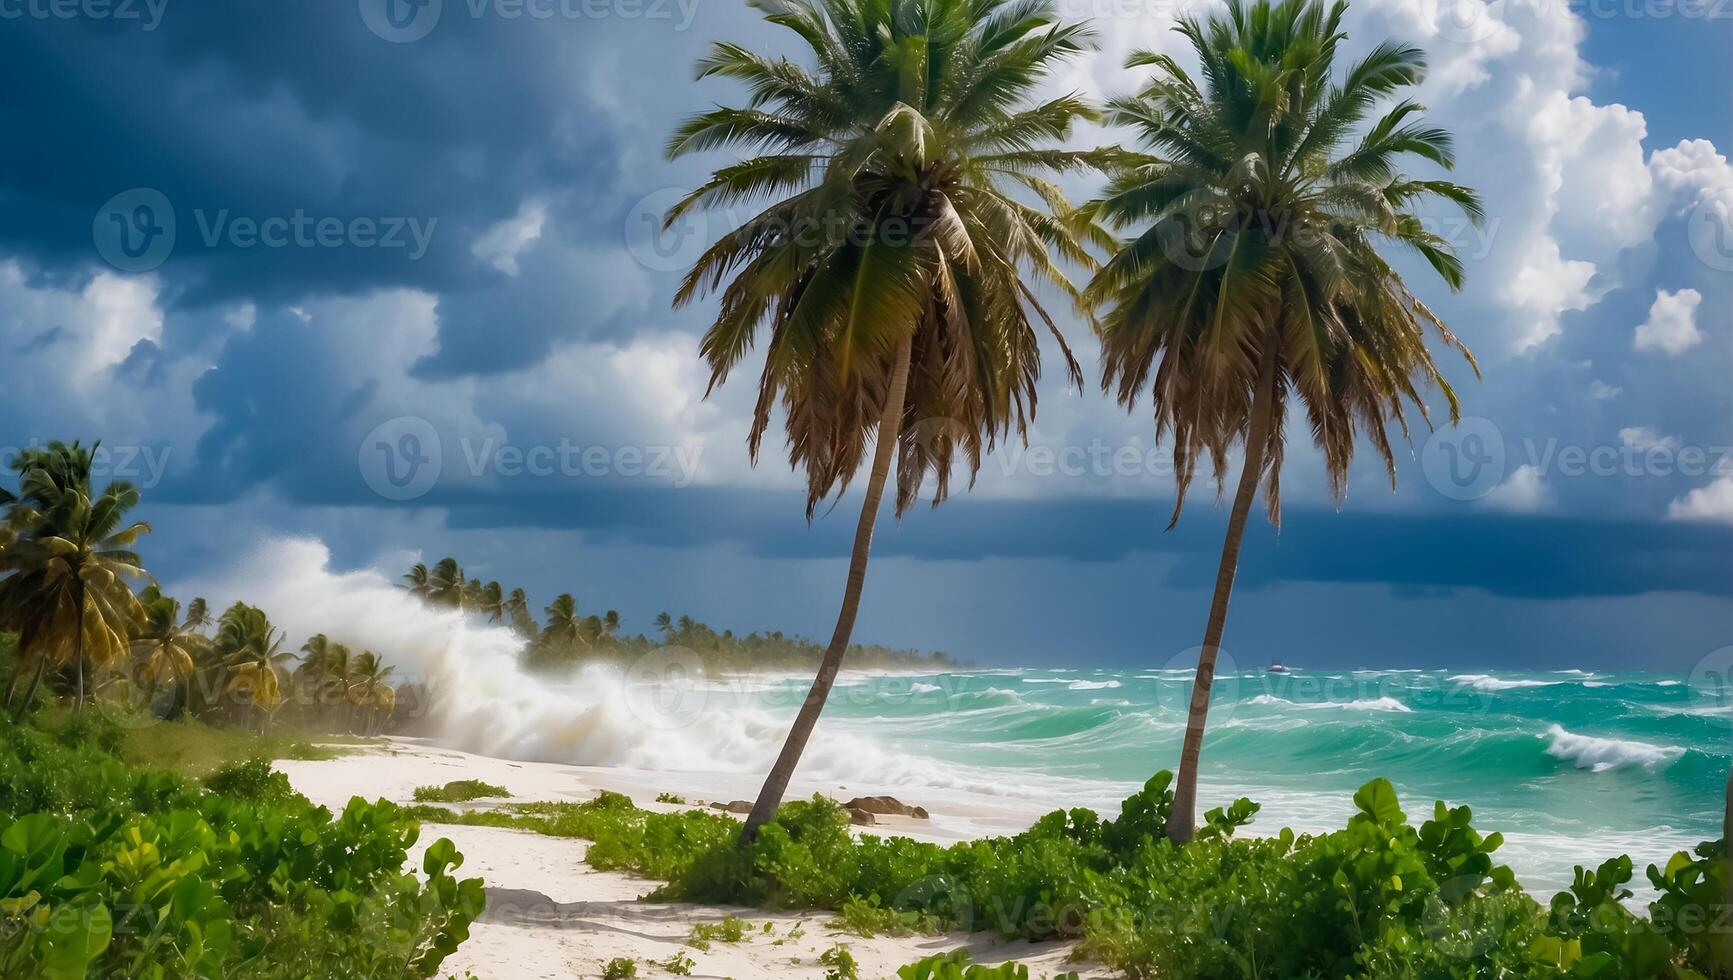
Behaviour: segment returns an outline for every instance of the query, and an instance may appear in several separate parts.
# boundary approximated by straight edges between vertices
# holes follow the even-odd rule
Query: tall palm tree
[[[721,76],[746,83],[750,103],[697,114],[679,127],[667,147],[670,157],[719,148],[739,148],[750,158],[724,167],[668,213],[669,223],[694,209],[766,200],[769,206],[700,255],[675,296],[678,305],[719,289],[721,311],[701,343],[715,390],[765,331],[765,361],[747,446],[754,462],[779,400],[785,417],[791,466],[806,470],[809,520],[821,499],[844,490],[874,446],[837,624],[815,680],[742,832],[750,840],[779,803],[841,666],[858,612],[875,520],[894,459],[897,468],[896,513],[910,508],[930,475],[935,505],[947,497],[952,467],[959,455],[973,482],[983,454],[1013,434],[1022,439],[1033,411],[1040,368],[1037,321],[1054,333],[1076,384],[1082,377],[1034,289],[1041,282],[1076,297],[1054,255],[1090,267],[1084,234],[1050,174],[1106,165],[1112,153],[1058,148],[1075,122],[1094,115],[1078,95],[1034,102],[1035,86],[1093,38],[1084,25],[1059,25],[1051,0],[753,0],[769,21],[793,31],[810,51],[815,70],[723,42],[698,64],[698,77]]]
[[[151,585],[140,594],[139,598],[143,613],[142,622],[132,643],[132,649],[139,662],[139,674],[147,684],[145,706],[147,711],[154,702],[157,690],[164,681],[184,682],[193,675],[195,668],[195,651],[202,638],[198,633],[208,619],[204,598],[195,598],[183,618],[179,601],[161,593],[157,586]]]
[[[282,631],[274,628],[263,610],[238,602],[225,612],[219,621],[215,647],[221,658],[228,678],[225,690],[228,695],[239,695],[250,716],[258,719],[261,729],[268,727],[271,713],[281,702],[282,683],[286,673],[286,664],[295,658],[295,654],[282,648],[284,637]]]
[[[19,493],[8,495],[9,542],[0,557],[0,622],[17,631],[19,655],[34,663],[30,684],[14,711],[23,713],[49,664],[71,664],[75,673],[75,710],[81,710],[85,701],[87,665],[112,665],[127,656],[132,630],[142,621],[143,611],[127,580],[148,577],[131,545],[151,528],[143,522],[125,523],[125,513],[139,502],[139,492],[131,483],[112,482],[97,496],[91,487],[91,464],[97,444],[86,450],[76,441],[69,445],[58,442],[20,454],[13,464],[20,474]]]
[[[657,614],[654,620],[654,628],[663,634],[664,642],[668,642],[673,631],[673,622],[672,618],[668,612],[664,611]]]
[[[1129,410],[1150,390],[1158,439],[1171,437],[1179,512],[1199,461],[1208,457],[1219,489],[1225,484],[1232,445],[1243,444],[1243,456],[1193,688],[1168,834],[1184,842],[1194,831],[1197,769],[1214,671],[1247,517],[1261,483],[1271,521],[1279,522],[1279,480],[1289,402],[1303,409],[1335,495],[1342,496],[1358,433],[1364,433],[1395,480],[1389,425],[1407,436],[1406,405],[1428,418],[1419,386],[1437,385],[1455,422],[1458,400],[1427,349],[1426,327],[1473,362],[1466,349],[1412,292],[1379,251],[1387,246],[1417,253],[1455,290],[1464,273],[1448,242],[1427,231],[1413,207],[1435,197],[1460,207],[1478,223],[1481,209],[1472,190],[1442,180],[1410,178],[1396,169],[1405,156],[1447,169],[1453,164],[1450,134],[1419,121],[1420,105],[1399,96],[1422,80],[1426,62],[1417,47],[1382,42],[1338,77],[1336,63],[1345,3],[1230,1],[1225,14],[1178,24],[1202,66],[1200,84],[1166,54],[1135,54],[1129,64],[1154,68],[1154,78],[1137,95],[1112,102],[1108,121],[1135,130],[1149,155],[1130,161],[1087,212],[1133,234],[1101,269],[1089,287],[1089,299],[1111,307],[1100,324],[1104,385]]]

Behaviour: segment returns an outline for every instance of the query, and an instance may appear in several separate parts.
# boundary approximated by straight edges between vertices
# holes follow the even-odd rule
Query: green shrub
[[[679,795],[667,792],[662,792],[657,795],[656,802],[675,805],[684,805],[687,801]]]
[[[468,779],[448,782],[442,786],[420,786],[413,789],[413,799],[417,802],[460,802],[489,797],[508,797],[512,795],[503,787],[477,780]]]
[[[605,963],[601,975],[602,980],[626,980],[637,976],[637,964],[635,959],[628,957],[617,957]]]
[[[661,963],[662,968],[673,975],[691,975],[695,962],[692,958],[683,952],[677,952]]]
[[[275,770],[267,759],[254,759],[243,763],[227,765],[203,779],[203,784],[213,792],[250,801],[279,803],[287,801],[296,795],[284,774]]]

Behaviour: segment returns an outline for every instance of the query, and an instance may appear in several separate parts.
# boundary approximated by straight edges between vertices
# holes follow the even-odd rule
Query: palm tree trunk
[[[1728,864],[1726,870],[1726,891],[1723,898],[1724,904],[1721,917],[1717,921],[1725,922],[1728,915],[1733,915],[1733,773],[1730,773],[1727,785],[1722,839],[1724,852],[1723,858]],[[1733,930],[1726,929],[1723,925],[1722,945],[1723,967],[1733,967]]]
[[[74,708],[75,713],[82,713],[85,697],[84,630],[84,620],[86,603],[84,587],[81,580],[76,588],[77,598],[77,618],[74,641],[74,654],[76,677],[76,698]]]
[[[47,661],[45,656],[38,656],[35,671],[22,699],[13,709],[13,721],[16,722],[20,720],[33,702],[34,696],[46,668]]]
[[[898,446],[912,352],[912,337],[906,337],[900,343],[876,437],[871,469],[854,540],[842,604],[833,634],[806,699],[745,823],[739,840],[743,845],[753,840],[759,828],[773,817],[830,693],[850,640],[860,604],[876,518]]]
[[[1210,694],[1244,531],[1263,471],[1275,400],[1275,372],[1277,355],[1273,349],[1264,351],[1245,442],[1245,458],[1230,516],[1194,683],[1171,812],[1166,825],[1168,838],[1180,845],[1190,840],[1195,830],[1197,772],[1210,701]]]

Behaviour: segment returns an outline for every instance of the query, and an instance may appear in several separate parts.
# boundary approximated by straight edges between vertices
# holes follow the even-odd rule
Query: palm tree
[[[1078,95],[1034,103],[1035,86],[1093,39],[1088,27],[1058,24],[1051,0],[754,0],[769,21],[792,30],[810,50],[816,71],[723,42],[698,64],[698,77],[722,76],[746,83],[750,105],[699,113],[679,127],[668,145],[669,156],[736,147],[751,157],[725,167],[668,213],[669,223],[693,209],[768,200],[768,207],[700,255],[676,294],[676,305],[720,289],[720,313],[701,343],[715,390],[752,347],[763,326],[769,333],[748,449],[754,461],[779,399],[785,416],[791,465],[806,470],[809,520],[821,499],[844,490],[874,445],[838,622],[815,680],[742,833],[749,840],[779,803],[840,668],[859,607],[874,524],[894,458],[897,464],[896,514],[907,511],[930,475],[935,505],[947,497],[952,466],[960,454],[973,482],[983,454],[1014,432],[1021,439],[1034,409],[1040,367],[1037,320],[1057,338],[1075,384],[1082,377],[1033,287],[1040,281],[1077,296],[1053,255],[1091,267],[1082,229],[1050,174],[1107,165],[1114,153],[1058,149],[1074,122],[1094,115]],[[1040,198],[1046,209],[1023,204],[1024,193]]]
[[[303,645],[301,663],[296,669],[296,675],[315,688],[314,700],[322,720],[335,705],[345,717],[346,728],[352,719],[349,691],[354,679],[354,659],[349,648],[344,644],[330,641],[324,634],[316,634]]]
[[[657,614],[654,620],[654,628],[663,634],[665,644],[669,641],[674,628],[672,619],[669,613],[665,611]]]
[[[239,694],[250,715],[257,717],[262,709],[261,729],[268,726],[271,714],[281,701],[282,682],[286,671],[285,664],[294,659],[295,654],[282,649],[283,633],[272,626],[266,614],[260,609],[238,602],[225,612],[219,621],[215,646],[228,677],[225,692],[231,695]]]
[[[425,598],[434,605],[455,608],[464,608],[466,593],[466,579],[462,570],[454,558],[449,557],[439,560],[429,573]]]
[[[475,583],[470,595],[470,607],[477,612],[487,615],[489,622],[495,624],[505,622],[507,615],[507,604],[500,583],[493,581],[485,584]]]
[[[405,583],[404,587],[410,594],[423,599],[427,598],[431,587],[431,575],[427,565],[423,563],[416,563],[404,577]]]
[[[395,705],[395,691],[385,682],[394,672],[394,668],[385,665],[379,656],[371,651],[365,651],[356,659],[351,690],[354,703],[369,709],[368,721],[363,727],[363,734],[375,734],[382,729],[384,719],[388,718]]]
[[[513,629],[527,639],[533,639],[538,631],[538,626],[530,612],[526,592],[520,588],[514,588],[504,601],[504,610]]]
[[[547,620],[542,635],[545,641],[571,648],[585,645],[583,619],[577,613],[575,597],[568,592],[558,595],[544,610]]]
[[[1089,298],[1111,308],[1100,324],[1104,384],[1128,410],[1150,389],[1158,439],[1171,437],[1177,487],[1175,523],[1200,459],[1208,456],[1219,488],[1224,486],[1232,445],[1243,443],[1243,457],[1197,669],[1168,832],[1175,841],[1188,840],[1194,830],[1197,768],[1213,676],[1247,516],[1261,482],[1271,522],[1279,522],[1279,479],[1289,396],[1303,409],[1337,498],[1343,495],[1357,432],[1365,432],[1395,482],[1390,423],[1407,436],[1405,402],[1428,418],[1418,385],[1439,386],[1455,422],[1459,404],[1426,346],[1426,326],[1466,357],[1469,352],[1410,290],[1378,251],[1383,244],[1413,250],[1455,290],[1463,269],[1447,242],[1426,230],[1412,206],[1433,197],[1454,203],[1478,223],[1481,209],[1472,190],[1445,181],[1404,177],[1395,166],[1409,155],[1446,169],[1453,163],[1450,135],[1419,122],[1420,105],[1397,96],[1424,76],[1423,52],[1406,45],[1381,43],[1337,80],[1334,70],[1345,3],[1230,1],[1225,15],[1178,24],[1202,66],[1201,86],[1166,54],[1135,54],[1129,64],[1154,68],[1154,79],[1133,97],[1113,101],[1108,121],[1134,129],[1151,155],[1132,160],[1087,212],[1134,235],[1106,262],[1089,287]]]
[[[76,673],[75,710],[82,710],[85,697],[87,664],[110,665],[124,658],[130,647],[130,636],[144,612],[126,579],[148,577],[131,545],[151,528],[143,522],[124,524],[125,513],[139,502],[139,492],[131,483],[112,482],[96,497],[91,488],[91,464],[98,443],[86,450],[76,441],[69,445],[58,442],[20,454],[13,464],[20,474],[20,492],[8,495],[8,542],[0,557],[0,621],[18,633],[18,656],[34,661],[32,680],[14,712],[21,714],[31,702],[45,670],[51,663],[70,664]]]
[[[154,702],[158,688],[165,679],[180,683],[191,677],[195,668],[194,652],[202,637],[197,633],[209,621],[204,598],[195,598],[183,618],[179,601],[161,593],[157,586],[151,584],[139,597],[143,613],[142,623],[132,644],[132,650],[139,659],[139,672],[147,684],[145,706],[147,711]]]

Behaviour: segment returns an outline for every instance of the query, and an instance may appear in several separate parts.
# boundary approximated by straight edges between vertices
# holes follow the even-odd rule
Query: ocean
[[[1392,780],[1414,822],[1430,816],[1434,799],[1473,807],[1478,829],[1505,833],[1503,857],[1531,890],[1550,892],[1569,885],[1572,865],[1630,852],[1640,868],[1702,840],[1719,837],[1729,765],[1733,762],[1733,710],[1722,691],[1695,688],[1686,677],[1618,672],[1298,671],[1242,672],[1217,677],[1200,773],[1200,799],[1206,808],[1244,795],[1264,805],[1251,832],[1338,828],[1352,811],[1352,791],[1377,775]],[[1105,811],[1156,769],[1174,766],[1183,734],[1192,671],[1023,669],[891,677],[855,674],[841,682],[821,723],[837,741],[857,743],[851,773],[870,763],[890,764],[904,782],[1097,805]],[[804,681],[788,679],[784,691],[804,691]]]

